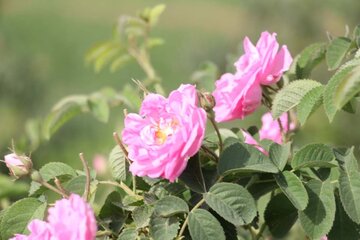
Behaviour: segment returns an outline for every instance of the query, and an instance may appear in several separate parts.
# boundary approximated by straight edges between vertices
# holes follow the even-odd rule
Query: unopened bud
[[[26,156],[19,156],[15,153],[11,153],[11,154],[6,155],[4,161],[6,165],[9,169],[11,175],[17,178],[28,175],[31,171],[32,167],[32,162],[30,158]]]
[[[200,98],[200,104],[203,109],[207,112],[212,111],[215,105],[215,100],[212,94],[208,92],[204,92],[206,93],[201,93]]]

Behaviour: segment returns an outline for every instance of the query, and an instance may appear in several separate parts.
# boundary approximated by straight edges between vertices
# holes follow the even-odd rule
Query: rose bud
[[[32,162],[30,158],[26,156],[19,156],[15,153],[11,153],[11,154],[6,155],[4,161],[7,167],[9,168],[10,174],[17,178],[28,175],[31,171],[32,167]]]

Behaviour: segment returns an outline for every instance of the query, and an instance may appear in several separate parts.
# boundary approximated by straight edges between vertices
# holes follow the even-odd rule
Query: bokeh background
[[[111,73],[106,69],[96,74],[92,67],[85,64],[84,57],[87,50],[97,42],[111,38],[112,29],[121,14],[135,14],[139,9],[165,2],[167,8],[153,34],[165,39],[165,44],[152,50],[152,60],[157,71],[162,78],[167,92],[177,87],[180,83],[189,82],[191,74],[207,59],[219,65],[220,72],[224,72],[227,64],[226,57],[229,53],[236,53],[242,40],[246,35],[255,41],[263,30],[277,32],[279,42],[287,45],[294,56],[309,44],[319,41],[327,41],[327,31],[336,36],[344,35],[346,24],[352,29],[360,22],[360,0],[331,0],[325,1],[303,0],[220,0],[181,0],[176,1],[134,0],[63,0],[59,1],[37,0],[0,0],[0,158],[7,153],[13,138],[16,143],[20,141],[26,130],[25,124],[28,119],[35,119],[44,117],[61,97],[73,94],[88,94],[108,85],[120,89],[133,78],[141,79],[144,75],[141,69],[133,62],[115,73]],[[47,142],[43,142],[31,155],[37,167],[49,161],[63,161],[75,167],[81,166],[78,156],[78,152],[84,152],[90,162],[95,154],[108,154],[113,146],[112,131],[121,129],[122,121],[122,107],[112,110],[110,121],[106,124],[100,123],[89,114],[77,117],[66,124]],[[360,143],[359,114],[339,113],[331,126],[321,108],[310,119],[295,138],[296,144],[300,145],[306,142],[323,142],[348,146],[355,145],[357,149]],[[234,121],[229,124],[240,128],[260,124],[260,115],[265,111],[262,110],[243,121]],[[331,74],[325,73],[327,67],[323,66],[314,74],[313,78],[326,82]],[[1,171],[6,172],[6,167],[0,166]]]

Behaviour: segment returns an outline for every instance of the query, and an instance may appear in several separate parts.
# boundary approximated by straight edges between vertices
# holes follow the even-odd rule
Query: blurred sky
[[[330,0],[326,1],[302,0],[269,0],[265,1],[255,0],[240,1],[234,0],[176,0],[169,1],[137,0],[57,0],[0,0],[0,155],[6,153],[12,139],[20,139],[24,131],[24,125],[27,119],[43,117],[59,99],[67,95],[81,93],[86,94],[95,91],[104,86],[111,86],[119,89],[132,78],[141,79],[144,75],[140,68],[133,63],[113,74],[106,69],[96,75],[92,68],[84,64],[84,56],[87,50],[98,41],[109,39],[114,25],[121,14],[134,14],[137,10],[163,2],[168,6],[153,34],[165,38],[166,44],[152,51],[152,59],[156,69],[163,79],[165,87],[168,91],[177,87],[180,83],[189,82],[189,76],[203,61],[210,60],[219,65],[221,72],[225,71],[227,54],[236,52],[241,41],[247,35],[255,42],[261,32],[265,30],[277,32],[279,42],[287,45],[294,56],[310,43],[327,40],[326,31],[338,36],[344,34],[346,24],[352,29],[360,22],[360,0]],[[98,123],[92,116],[86,115],[78,117],[61,128],[50,141],[43,144],[33,154],[36,164],[51,161],[65,161],[74,166],[80,166],[77,156],[79,152],[85,152],[89,160],[96,153],[107,154],[114,145],[111,134],[122,125],[122,109],[114,109],[109,124]],[[323,110],[319,110],[307,123],[300,134],[295,138],[298,144],[321,141],[343,145],[354,145],[358,147],[360,143],[360,132],[353,129],[360,120],[359,114],[351,115],[344,113],[338,114],[333,124],[329,125]],[[260,123],[260,112],[243,121],[230,122],[231,126],[242,127]],[[318,71],[313,77],[324,82],[328,80],[329,74],[322,74]]]

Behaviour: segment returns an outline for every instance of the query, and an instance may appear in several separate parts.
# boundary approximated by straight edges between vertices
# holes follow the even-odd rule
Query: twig
[[[88,165],[84,157],[84,155],[85,154],[81,153],[79,155],[81,161],[83,165],[84,170],[86,175],[86,183],[84,192],[83,196],[86,201],[88,201],[89,200],[90,188],[91,179],[90,172]]]
[[[182,226],[178,235],[178,238],[181,239],[181,237],[183,234],[185,230],[189,220],[189,214],[188,214]],[[201,199],[192,209],[190,212],[190,213],[192,212],[201,206],[205,201],[205,199]]]
[[[63,194],[62,194],[64,198],[68,198],[66,197],[70,194],[69,193],[66,189],[64,189],[60,181],[56,176],[54,182],[56,186]]]
[[[58,189],[54,187],[50,184],[45,181],[40,181],[39,183],[45,187],[49,189],[54,192],[59,194],[65,198],[66,198],[70,197],[66,194],[62,192]]]
[[[119,183],[110,181],[98,181],[99,184],[103,184],[110,185],[118,187],[122,189],[129,195],[137,197],[140,197],[143,198],[139,195],[138,195],[130,189],[127,185],[122,182]]]
[[[218,162],[219,161],[219,157],[210,149],[204,145],[201,146],[201,147],[205,152],[209,154],[214,158],[216,158],[214,159]]]

